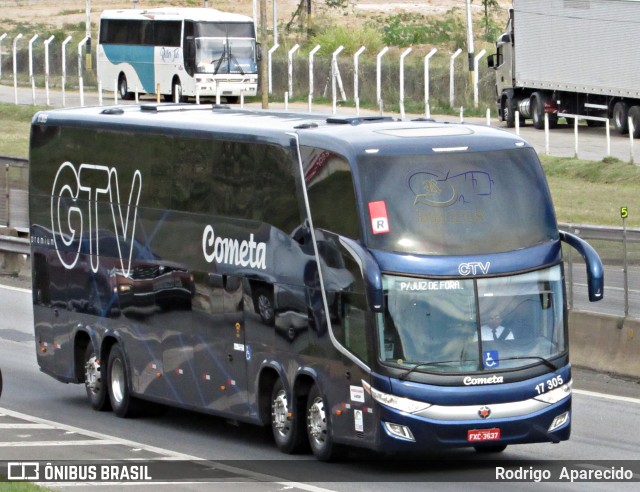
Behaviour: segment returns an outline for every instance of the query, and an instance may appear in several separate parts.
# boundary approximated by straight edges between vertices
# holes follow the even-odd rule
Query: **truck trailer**
[[[496,71],[496,92],[499,116],[510,127],[515,127],[517,110],[520,124],[531,118],[534,128],[544,129],[544,117],[547,113],[549,127],[554,128],[563,114],[585,117],[588,126],[604,126],[606,119],[612,119],[618,133],[625,134],[629,132],[628,118],[631,117],[633,138],[640,138],[640,53],[633,40],[640,38],[640,0],[513,0],[506,31],[496,41],[496,53],[488,57],[488,66]]]

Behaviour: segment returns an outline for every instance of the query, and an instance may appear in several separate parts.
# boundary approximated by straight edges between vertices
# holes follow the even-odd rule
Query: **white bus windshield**
[[[257,73],[257,68],[255,52],[255,38],[254,25],[250,23],[206,22],[199,22],[195,26],[196,60],[197,71],[201,73],[225,74],[232,73]]]
[[[379,356],[383,363],[431,373],[465,373],[481,371],[492,372],[543,363],[550,365],[550,360],[566,352],[563,316],[562,270],[558,264],[551,268],[519,275],[491,278],[447,280],[384,275],[385,311],[378,316]]]

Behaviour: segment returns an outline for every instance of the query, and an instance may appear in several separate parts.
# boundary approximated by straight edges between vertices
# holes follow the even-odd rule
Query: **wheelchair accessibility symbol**
[[[499,367],[499,352],[495,350],[489,351],[484,351],[483,356],[483,361],[485,369],[493,369]]]

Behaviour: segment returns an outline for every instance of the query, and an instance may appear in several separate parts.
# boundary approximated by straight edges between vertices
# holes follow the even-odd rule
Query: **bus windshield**
[[[517,148],[512,150],[473,152],[452,152],[416,155],[379,155],[375,153],[359,156],[358,161],[358,172],[363,202],[371,220],[365,231],[365,240],[369,248],[397,252],[430,255],[479,255],[516,250],[559,239],[550,193],[542,169],[533,149]]]
[[[196,45],[196,63],[198,72],[222,74],[233,73],[255,73],[257,69],[255,53],[255,42],[254,27],[252,23],[204,22],[198,22],[195,27],[196,35],[195,39]]]
[[[379,357],[384,364],[399,365],[410,370],[433,373],[464,373],[482,371],[492,372],[543,363],[550,366],[550,360],[566,352],[566,338],[564,333],[562,275],[560,265],[546,269],[507,277],[447,280],[384,275],[385,311],[378,316]]]
[[[230,73],[256,73],[257,67],[255,56],[255,45],[254,41],[249,39],[215,38],[196,38],[196,64],[198,73],[213,73],[217,74]]]

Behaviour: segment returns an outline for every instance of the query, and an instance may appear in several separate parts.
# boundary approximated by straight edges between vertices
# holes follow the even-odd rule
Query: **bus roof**
[[[462,151],[508,150],[518,147],[531,147],[523,139],[508,132],[482,125],[440,122],[422,119],[414,120],[400,120],[389,117],[328,115],[230,108],[225,106],[181,104],[153,104],[91,107],[45,111],[34,115],[34,124],[40,124],[120,130],[128,129],[146,132],[193,134],[207,134],[240,140],[282,141],[288,134],[295,133],[299,135],[300,144],[314,146],[346,155],[354,155],[366,153],[393,154],[436,153]]]
[[[128,9],[106,10],[101,13],[101,19],[115,19],[178,20],[185,20],[209,22],[253,22],[252,18],[244,15],[233,13],[223,12],[215,9],[203,8],[194,8],[164,7],[163,8],[145,9]]]

